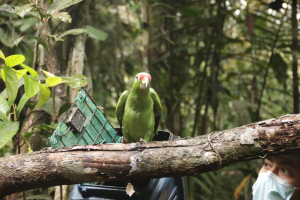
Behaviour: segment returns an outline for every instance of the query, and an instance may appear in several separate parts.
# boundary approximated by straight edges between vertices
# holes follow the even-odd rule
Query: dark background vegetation
[[[92,79],[89,89],[98,105],[103,107],[106,115],[114,126],[118,126],[115,111],[116,102],[123,91],[130,88],[135,74],[142,71],[149,71],[152,77],[151,85],[160,96],[163,107],[163,113],[160,125],[160,129],[168,129],[176,135],[183,137],[192,137],[243,125],[261,120],[299,112],[299,102],[297,60],[297,53],[299,49],[297,45],[298,27],[297,22],[300,17],[297,1],[245,0],[177,0],[152,1],[142,0],[89,0],[65,9],[72,15],[73,21],[68,27],[75,28],[90,25],[104,32],[102,42],[89,36],[85,42],[85,67],[84,74]],[[261,164],[258,160],[241,163],[237,163],[216,172],[211,172],[187,178],[189,199],[234,199],[234,192],[244,179],[245,186],[240,188],[241,192],[238,199],[251,199],[251,188]],[[26,37],[17,47],[12,42],[23,35],[35,35],[38,29],[37,20],[31,16],[26,16],[22,19],[14,14],[0,12],[0,49],[7,55],[20,53],[25,55],[27,64],[32,67],[35,52],[34,45],[35,41]],[[15,147],[13,141],[0,151],[3,157],[12,154]],[[28,1],[10,1],[0,0],[0,4],[22,5]],[[51,31],[59,33],[65,25],[51,25]],[[75,36],[71,36],[67,42],[72,43]]]

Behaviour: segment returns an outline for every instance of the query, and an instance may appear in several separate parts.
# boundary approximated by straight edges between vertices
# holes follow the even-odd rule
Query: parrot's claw
[[[123,136],[122,141],[122,143],[126,144],[130,142],[125,138]]]
[[[148,141],[146,141],[142,138],[141,137],[139,142],[142,143],[146,143]]]

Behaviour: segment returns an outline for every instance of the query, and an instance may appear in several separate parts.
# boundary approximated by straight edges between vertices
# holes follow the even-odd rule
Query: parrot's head
[[[139,86],[140,89],[146,91],[149,87],[149,86],[151,79],[151,75],[145,72],[140,72],[142,73],[138,73],[135,78],[134,83],[135,86]]]

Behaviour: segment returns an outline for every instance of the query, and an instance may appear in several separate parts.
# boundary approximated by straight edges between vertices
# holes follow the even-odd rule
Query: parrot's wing
[[[159,124],[160,116],[161,118],[162,108],[159,96],[158,95],[154,89],[150,88],[150,91],[151,97],[154,103],[153,106],[154,115],[155,119],[155,125],[154,132],[156,132]]]
[[[118,121],[120,125],[121,128],[122,126],[122,120],[125,108],[125,104],[128,96],[129,95],[129,91],[127,90],[125,90],[121,95],[119,98],[116,108],[116,112]]]

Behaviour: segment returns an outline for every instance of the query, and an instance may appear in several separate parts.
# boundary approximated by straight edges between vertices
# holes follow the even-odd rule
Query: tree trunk
[[[238,161],[242,161],[261,157],[271,153],[286,152],[294,151],[300,147],[300,114],[295,115],[287,115],[276,119],[272,119],[251,124],[236,128],[223,131],[213,132],[209,134],[193,138],[186,138],[178,140],[157,142],[122,144],[115,144],[76,146],[69,148],[52,150],[50,149],[32,153],[0,158],[0,196],[4,196],[12,193],[35,188],[48,186],[79,183],[83,182],[144,179],[171,176],[180,176],[195,175],[202,173],[219,169]]]
[[[292,0],[292,54],[293,62],[292,60],[293,76],[293,102],[294,104],[293,109],[294,113],[299,113],[299,91],[298,84],[299,86],[298,73],[298,37],[298,30],[297,11],[297,0]]]

